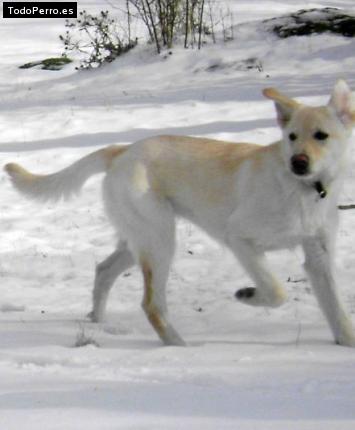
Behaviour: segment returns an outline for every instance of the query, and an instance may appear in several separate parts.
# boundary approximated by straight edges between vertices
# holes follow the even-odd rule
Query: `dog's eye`
[[[297,135],[296,134],[292,132],[292,133],[289,134],[289,138],[291,141],[295,141],[297,139]]]
[[[320,131],[318,131],[314,133],[313,137],[317,140],[323,141],[327,139],[329,136],[326,132]]]

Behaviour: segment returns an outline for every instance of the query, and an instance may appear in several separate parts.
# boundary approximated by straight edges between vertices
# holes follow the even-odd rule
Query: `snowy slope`
[[[114,248],[116,237],[104,214],[100,194],[101,176],[90,180],[81,194],[69,202],[41,205],[25,200],[14,191],[4,173],[1,177],[0,320],[0,429],[66,429],[198,429],[353,429],[355,425],[355,350],[335,346],[302,270],[303,255],[299,250],[270,254],[270,261],[287,288],[290,300],[278,310],[255,309],[236,303],[233,296],[237,288],[251,283],[229,253],[191,225],[181,221],[178,227],[178,247],[169,282],[169,305],[172,319],[189,344],[187,348],[162,347],[143,315],[140,306],[142,292],[141,275],[135,270],[128,271],[117,283],[110,296],[106,322],[100,325],[89,323],[85,317],[90,308],[95,264],[104,259]],[[53,171],[106,144],[130,142],[157,133],[187,134],[266,144],[278,138],[273,104],[262,98],[261,89],[272,85],[304,101],[316,104],[325,101],[336,79],[343,76],[355,90],[355,40],[328,35],[279,40],[263,31],[258,23],[250,22],[306,7],[331,6],[355,10],[352,0],[310,2],[271,0],[267,1],[230,2],[237,23],[248,23],[235,29],[235,40],[226,45],[208,46],[199,52],[176,49],[172,55],[155,56],[142,45],[115,63],[96,71],[77,73],[72,65],[60,72],[17,69],[20,64],[62,53],[57,37],[64,29],[62,20],[1,20],[2,60],[0,66],[0,146],[2,165],[12,160],[40,172]],[[340,291],[355,324],[354,211],[343,211],[341,216],[337,259]],[[350,169],[342,198],[343,203],[355,202],[355,169]],[[247,58],[259,58],[261,70],[244,71],[240,63]],[[110,7],[106,3],[87,0],[78,4],[91,10]],[[82,334],[93,342],[80,348],[74,346]]]

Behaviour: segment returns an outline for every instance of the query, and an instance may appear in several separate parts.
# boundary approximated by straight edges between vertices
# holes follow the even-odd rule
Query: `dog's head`
[[[306,106],[292,99],[272,88],[264,89],[263,94],[274,101],[276,107],[278,123],[282,130],[283,136],[282,152],[285,163],[292,173],[299,178],[306,180],[315,178],[325,171],[329,173],[337,171],[346,153],[348,137],[350,137],[352,128],[355,124],[355,104],[352,100],[352,93],[345,81],[339,79],[334,88],[329,103],[324,106],[314,107]]]

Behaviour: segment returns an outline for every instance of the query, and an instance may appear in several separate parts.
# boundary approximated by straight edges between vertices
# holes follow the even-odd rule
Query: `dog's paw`
[[[277,291],[272,297],[268,297],[260,293],[259,289],[251,287],[247,287],[238,290],[235,294],[236,299],[245,304],[251,305],[252,306],[277,307],[283,304],[286,300],[286,296],[283,290]]]
[[[96,315],[94,311],[89,312],[86,316],[91,322],[97,323],[102,322],[103,319],[101,318],[97,315]]]
[[[355,348],[355,335],[352,333],[347,332],[347,333],[337,336],[336,340],[336,344],[347,347],[350,347]]]
[[[169,322],[162,332],[158,333],[165,346],[179,346],[183,347],[186,346],[186,343],[175,329]]]
[[[247,304],[253,306],[265,306],[264,301],[260,299],[257,289],[252,287],[247,287],[245,288],[239,289],[235,294],[235,298],[239,301],[245,304]]]
[[[249,287],[238,290],[235,294],[235,297],[239,300],[243,301],[244,300],[248,300],[255,296],[256,292],[256,288]]]
[[[353,337],[351,338],[341,338],[336,340],[336,344],[342,346],[348,347],[355,348],[355,338]]]

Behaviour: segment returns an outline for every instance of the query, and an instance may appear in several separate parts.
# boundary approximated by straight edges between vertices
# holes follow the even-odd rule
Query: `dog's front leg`
[[[233,237],[229,239],[229,244],[231,248],[238,260],[249,275],[256,284],[256,288],[243,288],[237,291],[236,298],[246,304],[257,306],[262,306],[277,307],[284,303],[286,299],[286,294],[282,285],[269,270],[264,253],[259,252],[255,247],[251,241],[237,237]]]
[[[339,300],[337,292],[336,283],[334,278],[333,263],[331,256],[331,251],[332,245],[327,235],[323,234],[319,236],[306,238],[303,242],[303,247],[305,255],[305,269],[308,275],[321,308],[328,321],[336,342],[341,345],[355,347],[355,337],[351,321],[347,315]]]

